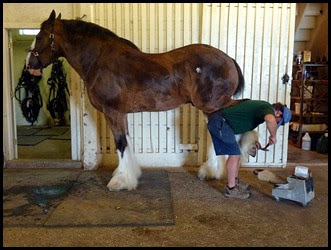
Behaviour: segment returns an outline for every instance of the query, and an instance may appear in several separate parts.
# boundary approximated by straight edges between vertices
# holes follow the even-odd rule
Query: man
[[[208,129],[211,135],[216,155],[229,155],[226,164],[228,184],[225,190],[225,196],[246,199],[250,197],[250,186],[239,179],[238,176],[240,164],[240,152],[239,147],[235,139],[235,134],[242,134],[248,131],[254,130],[256,127],[266,121],[266,126],[270,134],[268,144],[272,145],[276,143],[276,132],[278,127],[290,121],[291,117],[291,112],[289,108],[280,103],[271,104],[265,101],[244,99],[245,100],[235,101],[233,105],[223,108],[218,111],[211,114],[208,118]]]

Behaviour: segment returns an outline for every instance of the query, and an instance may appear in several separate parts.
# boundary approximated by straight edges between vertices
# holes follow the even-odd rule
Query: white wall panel
[[[249,3],[116,3],[109,3],[91,4],[95,22],[109,29],[118,35],[135,43],[143,52],[152,53],[161,53],[193,43],[206,43],[222,50],[237,61],[241,68],[246,82],[245,90],[239,98],[248,98],[273,102],[280,101],[289,105],[289,86],[282,84],[281,78],[285,72],[291,76],[290,57],[293,46],[290,42],[293,37],[294,18],[291,16],[295,10],[295,4]],[[179,164],[199,165],[206,160],[207,146],[211,141],[202,112],[188,104],[176,109],[162,112],[143,112],[128,115],[128,127],[132,140],[133,148],[142,166],[167,166]],[[267,152],[259,152],[256,158],[249,158],[247,165],[284,165],[286,161],[288,126],[280,128],[277,134],[278,143]],[[117,156],[111,132],[102,115],[98,114],[98,121],[100,154],[106,159],[109,166],[117,163]],[[260,138],[260,142],[264,145],[268,142],[269,133],[263,123],[257,128]]]
[[[213,4],[204,3],[202,10],[202,42],[215,46],[222,50],[235,59],[241,67],[246,82],[244,92],[239,98],[246,98],[269,101],[271,103],[279,101],[289,105],[289,94],[290,85],[284,85],[281,80],[282,76],[286,73],[291,76],[291,61],[293,49],[293,36],[295,4],[273,4],[253,3],[241,4],[229,3]],[[285,165],[287,160],[288,124],[278,130],[277,135],[278,142],[275,146],[271,147],[269,153],[259,152],[256,158],[249,158],[247,165]],[[257,128],[261,143],[265,145],[268,140],[269,134],[264,123]],[[205,128],[201,127],[200,132],[202,140],[210,139],[209,134],[204,134]],[[204,159],[206,152],[199,152],[199,160]],[[203,142],[199,142],[199,150],[205,149]],[[218,44],[215,40],[215,34],[219,35]],[[202,116],[200,122],[200,126],[203,121]],[[219,14],[215,9],[217,8],[219,9]],[[218,17],[219,22],[215,21]]]

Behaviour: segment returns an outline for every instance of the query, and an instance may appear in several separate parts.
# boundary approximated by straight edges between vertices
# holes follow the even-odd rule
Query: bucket
[[[302,149],[305,150],[310,150],[311,148],[311,139],[309,135],[309,133],[307,133],[303,136],[302,141]]]

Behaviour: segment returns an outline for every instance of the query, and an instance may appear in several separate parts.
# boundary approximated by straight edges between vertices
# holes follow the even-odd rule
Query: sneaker
[[[251,193],[249,191],[241,189],[238,184],[237,186],[236,184],[233,189],[230,189],[227,185],[224,194],[226,197],[230,197],[242,199],[246,199],[250,197]]]
[[[236,180],[236,185],[238,185],[241,189],[245,190],[249,190],[251,189],[251,185],[244,182],[240,179],[237,177]]]

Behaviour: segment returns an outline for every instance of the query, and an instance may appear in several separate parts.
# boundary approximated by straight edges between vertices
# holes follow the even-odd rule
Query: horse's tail
[[[234,93],[233,95],[235,96],[241,94],[244,88],[245,82],[244,77],[240,68],[240,67],[234,59],[233,59],[235,66],[236,66],[239,79],[239,82],[237,88]]]

